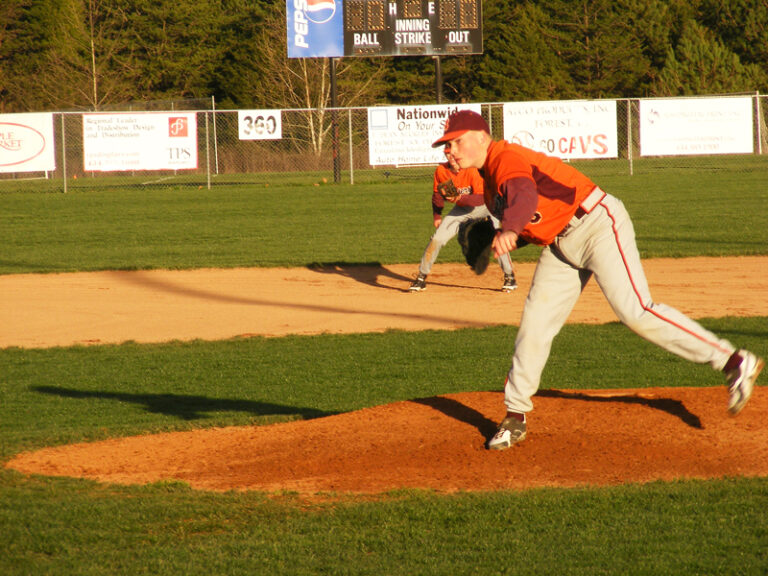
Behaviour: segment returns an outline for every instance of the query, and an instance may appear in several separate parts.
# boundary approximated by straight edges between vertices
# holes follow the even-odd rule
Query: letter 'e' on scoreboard
[[[288,56],[295,57],[456,55],[479,54],[483,53],[481,0],[287,0]]]

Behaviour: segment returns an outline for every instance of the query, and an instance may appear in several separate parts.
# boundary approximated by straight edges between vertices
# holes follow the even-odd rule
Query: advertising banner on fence
[[[191,112],[157,113],[96,113],[83,115],[83,150],[85,171],[119,171],[196,169],[198,164],[196,114]]]
[[[512,102],[503,104],[504,132],[504,139],[546,154],[564,159],[581,159],[618,158],[616,107],[615,100],[604,100],[596,101],[580,100],[578,101],[540,102]]]
[[[33,172],[55,171],[55,158],[53,120],[53,114],[47,113],[30,113],[26,114],[0,114],[0,173]]]
[[[640,133],[640,152],[642,156],[663,156],[752,153],[754,149],[753,132],[753,106],[751,97],[689,98],[680,98],[639,100]]]
[[[430,145],[443,134],[444,123],[448,115],[458,110],[466,109],[481,113],[481,106],[477,104],[445,105],[382,107],[368,108],[369,160],[370,165],[401,165],[436,164],[446,161],[442,148],[433,149]]]
[[[286,0],[287,32],[287,50],[289,58],[338,57],[344,56],[344,40],[343,31],[344,17],[342,0]]]
[[[281,110],[238,110],[238,132],[240,140],[274,140],[282,138]]]

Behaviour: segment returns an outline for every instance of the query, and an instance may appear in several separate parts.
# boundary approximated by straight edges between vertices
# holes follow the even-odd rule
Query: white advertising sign
[[[639,100],[640,122],[640,152],[642,156],[697,155],[752,153],[754,149],[753,134],[753,114],[752,99],[748,97],[669,99],[657,99]]]
[[[265,140],[282,139],[281,110],[238,110],[238,131],[240,140]]]
[[[47,113],[30,113],[26,114],[0,114],[0,173],[32,172],[55,171],[55,156],[53,122],[53,114]]]
[[[543,153],[563,159],[580,159],[613,158],[618,157],[616,102],[612,100],[577,100],[579,101],[541,102],[517,102],[505,103],[503,107],[504,129],[504,139]]]
[[[446,118],[453,112],[466,109],[481,113],[481,105],[445,105],[382,107],[368,108],[369,160],[370,165],[440,164],[446,160],[442,148],[433,149],[431,144],[442,135]]]
[[[95,113],[83,115],[83,146],[85,171],[119,171],[196,169],[198,164],[196,114],[192,112],[165,112],[161,113]]]

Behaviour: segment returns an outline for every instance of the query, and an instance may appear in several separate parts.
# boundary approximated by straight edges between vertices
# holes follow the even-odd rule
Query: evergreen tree
[[[752,65],[747,75],[753,78],[752,90],[768,91],[768,70],[764,67],[768,59],[768,3],[749,0],[703,0],[698,10],[698,21],[711,31],[731,50],[738,55],[740,62],[745,65]]]
[[[56,40],[54,30],[58,12],[59,0],[4,0],[2,9],[5,20],[2,40],[0,40],[0,56],[2,64],[2,106],[5,111],[10,112],[41,110],[50,105],[47,97],[41,90],[44,86],[44,70],[47,52],[54,46]]]
[[[651,63],[643,51],[643,44],[638,34],[637,23],[628,18],[628,10],[625,3],[612,0],[581,0],[577,2],[563,0],[542,3],[551,15],[552,27],[558,34],[558,51],[578,92],[580,97],[595,98],[628,96],[638,92],[649,73]],[[630,5],[637,5],[637,2],[626,2]]]
[[[560,53],[562,37],[552,25],[549,15],[534,2],[526,2],[510,7],[508,2],[500,0],[490,0],[486,3],[484,31],[485,52],[477,70],[478,81],[473,94],[477,100],[487,101],[533,100],[574,97],[577,92]]]
[[[281,0],[0,0],[0,112],[71,108],[98,109],[130,101],[215,97],[222,107],[329,107],[328,59],[287,59],[285,2]],[[768,3],[745,0],[546,0],[485,0],[483,18],[484,54],[441,57],[443,102],[567,99],[768,90]],[[339,106],[434,103],[436,99],[434,57],[349,58],[336,60]]]
[[[269,19],[270,14],[275,14],[284,3],[267,0],[256,2],[249,0],[222,0],[221,17],[218,26],[218,42],[220,52],[214,65],[209,80],[208,90],[215,98],[221,107],[238,108],[258,107],[263,104],[261,95],[263,83],[271,81],[264,74],[260,64],[261,58],[259,40],[269,21],[270,26],[279,23],[275,18]]]
[[[134,83],[136,99],[204,98],[209,96],[210,85],[218,59],[223,51],[220,43],[221,23],[223,15],[221,3],[213,0],[112,0],[124,14],[129,32],[120,55],[120,61],[125,74]]]
[[[722,42],[738,55],[742,63],[748,64],[752,63],[764,65],[768,60],[768,5],[765,1],[743,0],[701,0],[697,13],[697,20],[718,36]]]
[[[665,67],[661,72],[655,86],[655,94],[660,95],[697,95],[742,92],[753,90],[760,76],[761,70],[754,65],[742,65],[738,56],[727,48],[710,32],[693,20],[689,20],[684,27],[683,33],[677,46],[669,49]]]
[[[18,30],[14,23],[20,18],[21,10],[21,0],[8,0],[0,5],[0,113],[5,112],[10,103],[13,90],[10,84],[14,76],[13,65],[15,61],[15,47],[17,39]]]

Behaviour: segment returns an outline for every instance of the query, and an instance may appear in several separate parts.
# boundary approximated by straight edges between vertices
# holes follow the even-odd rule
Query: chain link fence
[[[192,186],[209,188],[220,183],[251,183],[268,185],[275,180],[300,173],[319,182],[355,184],[431,177],[435,165],[372,166],[369,159],[368,108],[310,109],[281,110],[282,134],[280,138],[259,140],[240,139],[240,110],[215,110],[214,101],[156,102],[113,109],[109,112],[180,111],[194,112],[197,122],[197,168],[180,170],[88,171],[84,170],[84,112],[55,112],[53,117],[56,164],[55,170],[43,173],[10,172],[0,173],[0,192],[30,186],[37,191],[67,191],[72,188],[121,186],[160,187]],[[765,96],[753,95],[752,100],[754,105],[753,154],[734,154],[645,157],[640,155],[640,99],[616,99],[618,158],[573,161],[583,167],[598,169],[602,173],[630,175],[666,167],[714,168],[749,171],[768,169]],[[503,103],[486,103],[481,108],[495,138],[503,138]]]

